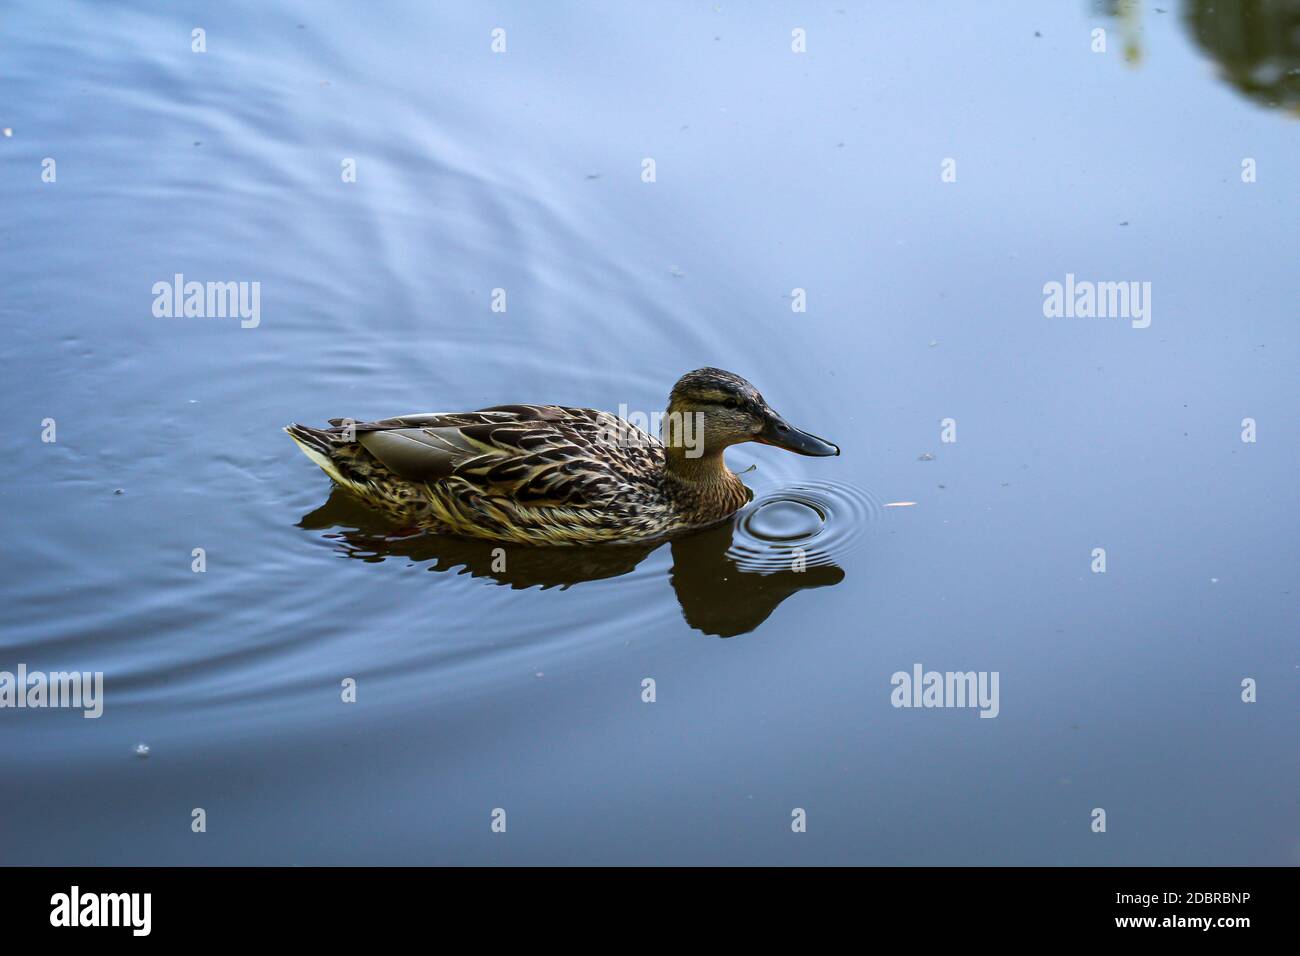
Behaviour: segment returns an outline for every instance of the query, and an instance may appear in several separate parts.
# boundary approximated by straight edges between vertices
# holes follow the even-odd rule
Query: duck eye
[[[733,398],[726,398],[723,402],[724,407],[731,409],[738,409],[742,408],[743,404],[739,399]]]

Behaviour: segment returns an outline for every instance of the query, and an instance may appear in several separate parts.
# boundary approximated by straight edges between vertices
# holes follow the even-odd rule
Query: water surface
[[[21,3],[6,11],[0,82],[4,402],[11,439],[1,463],[0,668],[104,671],[105,713],[1,710],[0,863],[440,863],[1293,864],[1300,860],[1297,808],[1296,386],[1297,6],[1164,4],[712,5]],[[746,375],[790,421],[840,444],[841,458],[808,460],[750,444],[728,453],[756,497],[735,523],[658,547],[512,554],[498,571],[485,544],[400,533],[337,492],[279,431],[283,424],[534,401],[657,412],[680,373],[708,364]],[[914,666],[1000,673],[1000,714],[893,708],[890,677]],[[1151,282],[1151,323],[1043,317],[1043,285],[1066,278]],[[154,317],[152,286],[174,277],[260,283],[260,321]],[[1094,807],[1108,811],[1107,833],[1090,832]],[[490,831],[494,807],[507,810],[507,834]],[[207,810],[208,832],[191,833],[193,808]],[[1242,679],[1257,681],[1258,702],[1240,701]]]

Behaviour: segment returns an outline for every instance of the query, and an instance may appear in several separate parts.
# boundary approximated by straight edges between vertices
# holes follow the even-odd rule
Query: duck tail
[[[356,488],[358,483],[346,477],[340,469],[338,454],[339,436],[329,431],[292,423],[283,429],[294,441],[303,453],[335,481],[345,487]]]
[[[291,423],[283,429],[300,447],[309,448],[319,453],[329,455],[332,443],[328,432],[324,430],[302,425],[295,423]]]

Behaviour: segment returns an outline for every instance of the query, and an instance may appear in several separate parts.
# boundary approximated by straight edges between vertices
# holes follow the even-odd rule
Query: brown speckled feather
[[[367,423],[333,419],[329,430],[293,425],[287,429],[307,454],[339,482],[390,513],[435,530],[523,543],[554,544],[646,539],[712,523],[742,507],[747,497],[743,487],[726,489],[728,501],[688,502],[664,477],[665,452],[658,440],[607,412],[550,405],[504,405],[473,412],[411,415]]]

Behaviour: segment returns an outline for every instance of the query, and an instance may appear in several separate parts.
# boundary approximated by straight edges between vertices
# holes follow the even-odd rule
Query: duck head
[[[663,440],[670,457],[711,458],[720,454],[728,446],[748,441],[759,442],[807,456],[837,456],[840,452],[838,446],[790,424],[770,406],[754,386],[736,374],[716,368],[702,368],[684,374],[672,389],[665,421]]]

